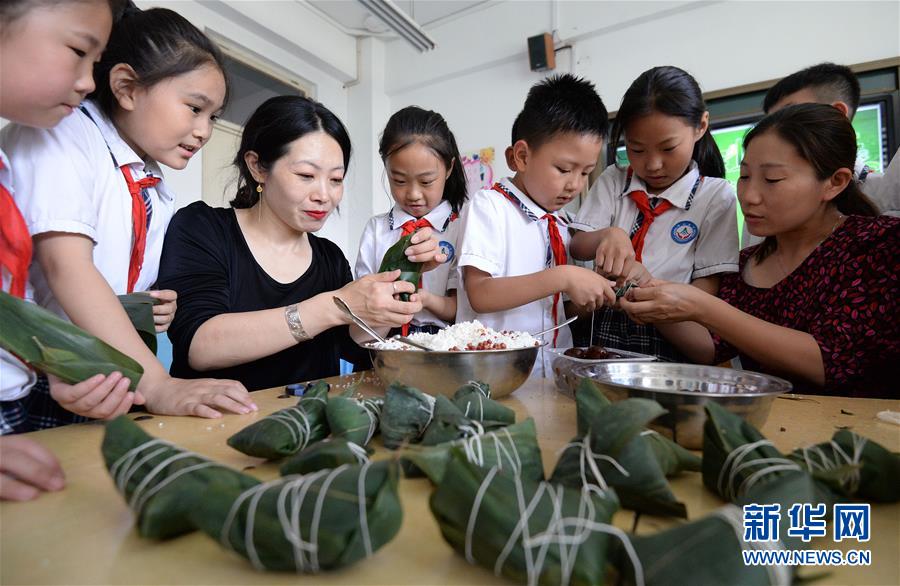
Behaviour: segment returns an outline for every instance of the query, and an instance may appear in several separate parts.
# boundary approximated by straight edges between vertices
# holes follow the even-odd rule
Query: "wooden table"
[[[97,422],[33,433],[32,437],[51,449],[63,464],[69,485],[64,491],[45,495],[32,503],[0,503],[0,584],[284,584],[311,583],[348,584],[509,584],[487,570],[466,564],[443,540],[426,504],[432,486],[424,479],[400,481],[405,520],[397,537],[372,557],[342,571],[316,576],[256,572],[246,560],[226,551],[207,536],[196,532],[164,543],[141,539],[134,530],[132,514],[114,487],[99,453],[104,428]],[[783,451],[829,439],[837,426],[846,426],[894,451],[900,451],[900,427],[876,420],[875,413],[885,409],[900,410],[900,401],[890,401],[794,396],[799,400],[777,399],[763,433]],[[251,473],[265,480],[277,476],[277,467],[237,452],[225,445],[226,438],[263,415],[292,404],[294,399],[278,398],[284,389],[274,389],[253,394],[261,413],[247,416],[230,415],[218,420],[155,416],[140,423],[148,432],[236,468],[255,466]],[[829,536],[812,545],[825,549],[871,549],[873,564],[867,567],[809,568],[831,573],[817,584],[900,584],[900,504],[873,506],[872,540],[866,544],[850,542],[833,543]],[[548,473],[555,464],[558,451],[575,434],[575,403],[557,392],[551,380],[538,379],[530,381],[503,402],[517,411],[518,419],[534,417]],[[691,520],[723,505],[717,497],[703,487],[699,474],[691,473],[672,480],[673,491],[687,506]],[[642,515],[637,532],[654,532],[674,522],[670,520]],[[630,530],[634,513],[622,510],[614,519],[616,525]],[[354,377],[335,379],[334,391],[347,386]],[[362,389],[374,393],[373,381],[364,375]],[[385,453],[380,447],[376,458]]]

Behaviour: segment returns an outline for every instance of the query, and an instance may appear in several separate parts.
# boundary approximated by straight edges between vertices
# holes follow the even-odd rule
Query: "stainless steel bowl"
[[[386,350],[374,348],[371,342],[362,345],[370,350],[375,371],[385,387],[397,381],[433,395],[439,394],[451,397],[458,388],[471,380],[478,380],[489,384],[494,399],[508,395],[523,384],[532,371],[540,346],[517,349],[466,351],[436,351],[428,352],[412,350]]]
[[[653,399],[669,412],[654,420],[652,427],[688,449],[701,449],[705,416],[704,406],[709,402],[715,402],[728,410],[741,416],[759,429],[763,426],[768,416],[772,401],[779,395],[792,389],[791,382],[772,376],[748,371],[699,365],[652,362],[619,362],[580,366],[573,369],[573,376],[579,380],[586,377],[594,380],[608,399],[617,401],[632,397]]]
[[[615,358],[597,359],[586,359],[569,356],[564,353],[569,349],[549,348],[545,350],[551,354],[551,367],[556,385],[566,396],[573,397],[579,380],[574,373],[575,368],[582,365],[589,365],[613,362],[644,362],[655,361],[657,357],[611,348],[606,349],[620,356]]]

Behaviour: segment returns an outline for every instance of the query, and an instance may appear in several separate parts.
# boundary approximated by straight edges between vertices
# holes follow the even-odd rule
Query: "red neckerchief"
[[[145,177],[137,181],[134,180],[128,165],[122,165],[121,170],[127,184],[132,201],[132,212],[133,240],[128,272],[127,292],[132,293],[142,268],[146,246],[147,228],[147,213],[141,191],[146,188],[155,187],[161,180],[157,177]]]
[[[19,298],[24,298],[28,272],[33,253],[32,240],[28,231],[26,223],[11,194],[6,187],[0,184],[0,267],[5,268],[11,274],[10,294]],[[2,160],[0,160],[0,171],[4,168]]]

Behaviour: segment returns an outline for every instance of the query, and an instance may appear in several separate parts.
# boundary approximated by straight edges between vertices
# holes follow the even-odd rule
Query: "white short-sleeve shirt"
[[[36,374],[24,364],[14,356],[5,350],[0,349],[0,401],[11,401],[26,396],[36,381]],[[10,194],[14,195],[13,178],[9,160],[1,149],[0,158],[3,164],[0,170],[0,183]],[[2,282],[2,291],[10,292],[11,276],[6,269],[2,268],[0,278]],[[26,299],[30,292],[30,284],[26,282]]]
[[[460,223],[449,202],[445,200],[423,217],[429,221],[440,244],[441,249],[448,257],[447,261],[434,269],[422,274],[422,287],[435,295],[446,296],[450,290],[458,289],[458,278],[456,268],[458,239]],[[388,249],[401,238],[403,223],[416,219],[396,205],[389,212],[372,217],[367,223],[361,237],[359,251],[355,267],[356,278],[378,272],[383,258]],[[423,310],[414,316],[412,323],[417,326],[432,324],[442,328],[449,325],[428,310]]]
[[[500,184],[511,192],[539,220],[534,220],[518,206],[493,189],[480,190],[471,197],[461,216],[461,239],[458,264],[461,284],[464,267],[471,266],[498,278],[526,275],[542,271],[553,266],[552,257],[548,259],[550,247],[547,224],[549,220],[541,218],[548,213],[514,185],[509,179],[503,179]],[[458,293],[457,323],[475,319],[496,330],[515,330],[533,333],[554,326],[553,295],[518,307],[491,313],[476,313],[471,306],[463,286]],[[568,250],[569,238],[566,218],[559,212],[554,212],[562,239]],[[538,374],[551,372],[549,365],[550,354],[542,351],[533,373]],[[572,338],[568,327],[559,329],[557,347],[563,348],[572,347]],[[566,320],[562,297],[557,305],[556,324]],[[552,340],[552,333],[545,339]]]
[[[116,294],[126,294],[133,235],[131,195],[119,166],[128,164],[135,181],[149,175],[163,177],[157,163],[143,161],[120,136],[110,120],[89,100],[83,105],[91,117],[78,109],[53,129],[38,129],[12,124],[0,132],[0,144],[11,156],[17,190],[16,201],[33,237],[46,232],[61,232],[86,235],[94,242],[93,262]],[[175,198],[162,181],[148,191],[152,207],[142,269],[135,285],[134,291],[146,290],[156,282],[165,232],[175,208]],[[54,297],[38,264],[33,262],[30,274],[35,302],[64,317],[64,312]]]
[[[701,177],[696,163],[692,161],[687,173],[663,192],[655,196],[672,202],[673,207],[656,217],[645,238],[641,262],[655,278],[687,284],[697,278],[738,271],[739,250],[736,211],[737,200],[730,183],[721,178]],[[570,227],[583,231],[594,231],[613,226],[619,227],[631,236],[639,211],[629,194],[633,191],[647,191],[644,182],[635,174],[629,182],[627,170],[611,164],[597,180]]]

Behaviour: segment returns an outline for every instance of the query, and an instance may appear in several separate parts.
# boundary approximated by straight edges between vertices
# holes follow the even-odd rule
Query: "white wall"
[[[574,44],[575,61],[573,70],[570,50],[557,53],[557,72],[572,71],[593,81],[610,111],[617,110],[621,97],[634,78],[648,68],[669,63],[691,71],[706,92],[780,77],[806,66],[826,60],[850,64],[900,56],[900,3],[893,1],[869,2],[629,2],[539,1],[503,2],[428,30],[439,44],[436,51],[420,55],[401,42],[387,44],[388,78],[386,84],[392,111],[412,103],[441,112],[447,119],[463,152],[491,146],[497,150],[496,175],[508,173],[501,154],[509,142],[510,128],[530,86],[546,75],[529,71],[526,37],[558,29],[560,38]]]

